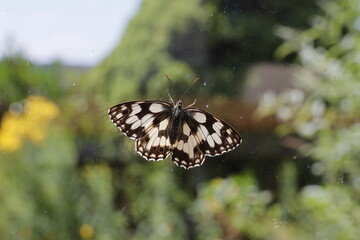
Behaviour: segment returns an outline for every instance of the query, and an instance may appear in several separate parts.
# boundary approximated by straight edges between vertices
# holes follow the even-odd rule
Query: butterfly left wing
[[[136,139],[135,147],[137,152],[143,157],[148,160],[163,160],[170,152],[170,146],[168,132],[166,130],[169,122],[172,105],[166,102],[160,101],[133,101],[115,105],[109,109],[108,113],[112,121],[119,129],[123,134],[133,139]]]
[[[232,150],[236,148],[242,141],[240,134],[232,127],[228,123],[202,110],[195,108],[189,108],[185,109],[192,120],[196,122],[194,129],[197,141],[198,141],[199,147],[204,154],[210,156],[216,156]]]

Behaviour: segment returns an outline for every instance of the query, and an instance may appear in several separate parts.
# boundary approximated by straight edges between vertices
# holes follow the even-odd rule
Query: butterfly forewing
[[[154,127],[154,123],[155,119],[159,120],[158,115],[163,116],[171,111],[171,104],[161,101],[132,101],[116,105],[110,108],[108,112],[110,118],[116,127],[125,135],[133,139],[137,139],[142,137]]]

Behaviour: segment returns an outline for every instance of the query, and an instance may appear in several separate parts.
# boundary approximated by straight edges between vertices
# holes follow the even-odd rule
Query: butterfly
[[[191,107],[195,102],[187,107],[183,108],[181,99],[174,103],[170,96],[171,103],[159,100],[145,101],[132,101],[118,104],[112,107],[108,110],[109,117],[114,124],[123,134],[132,139],[135,139],[135,148],[136,152],[149,161],[157,161],[165,159],[171,154],[173,162],[178,166],[187,169],[202,165],[206,156],[216,156],[235,149],[242,141],[240,134],[232,127],[224,121],[200,109]]]

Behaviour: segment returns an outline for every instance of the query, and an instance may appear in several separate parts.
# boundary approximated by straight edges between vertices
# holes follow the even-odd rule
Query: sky
[[[93,66],[101,62],[113,49],[117,44],[126,28],[129,21],[137,12],[141,4],[141,0],[78,0],[74,1],[68,0],[55,1],[43,0],[33,0],[29,1],[21,0],[0,0],[0,58],[11,52],[21,51],[27,59],[38,64],[48,64],[55,60],[59,60],[67,65],[86,66]]]

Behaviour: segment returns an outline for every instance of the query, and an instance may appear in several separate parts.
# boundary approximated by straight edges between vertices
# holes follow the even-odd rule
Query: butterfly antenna
[[[201,79],[199,77],[193,80],[193,81],[184,93],[181,97],[180,99],[182,99],[194,84],[199,80]]]
[[[173,88],[174,85],[173,84],[167,74],[165,74],[165,76],[169,82],[170,84],[170,91],[168,88],[167,91],[168,95],[173,105],[175,105],[175,104],[170,94],[170,92]]]
[[[170,99],[173,105],[175,105],[175,104],[170,94],[169,89],[167,89],[167,92]]]

